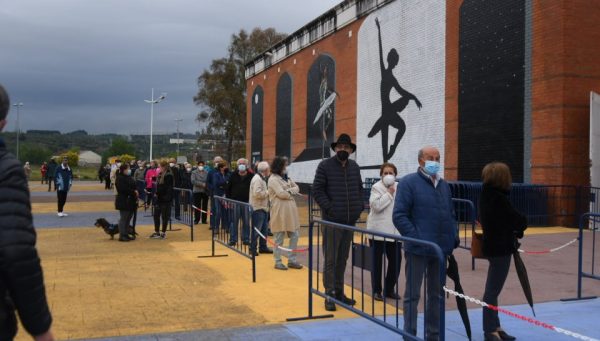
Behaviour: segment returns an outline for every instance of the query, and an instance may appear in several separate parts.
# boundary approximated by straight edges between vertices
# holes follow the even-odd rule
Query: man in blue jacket
[[[67,194],[71,187],[72,183],[73,175],[71,170],[68,164],[68,158],[64,156],[62,164],[57,167],[55,177],[55,185],[57,190],[58,206],[58,217],[65,217],[69,215],[65,213],[64,214],[63,209],[67,199]]]
[[[359,165],[348,156],[356,151],[356,146],[351,140],[350,136],[346,134],[341,134],[336,142],[331,144],[331,148],[335,151],[336,155],[321,161],[317,168],[313,184],[313,195],[321,210],[323,220],[353,226],[359,218],[364,207],[363,200],[363,188]],[[344,295],[344,275],[351,245],[353,232],[332,227],[323,226],[323,247],[324,259],[323,282],[327,295],[335,298],[346,305],[354,305],[356,301]],[[325,299],[325,309],[329,311],[335,311],[336,307],[333,301]]]
[[[458,246],[458,236],[450,189],[447,183],[437,174],[440,168],[440,152],[434,147],[426,147],[419,150],[418,157],[419,167],[416,173],[409,174],[402,178],[398,184],[393,215],[393,223],[402,236],[433,242],[440,247],[445,256],[450,255],[454,248]],[[441,286],[445,282],[445,278],[440,278],[440,267],[446,264],[440,264],[430,248],[412,243],[406,241],[405,246],[406,270],[406,283],[403,306],[404,312],[404,331],[412,335],[416,335],[418,313],[417,308],[420,298],[421,286],[425,272],[427,276],[427,290],[425,340],[439,340],[440,304],[444,304]]]
[[[0,340],[12,340],[17,332],[17,319],[15,311],[18,312],[20,323],[31,336],[37,341],[49,341],[54,340],[51,330],[52,317],[48,306],[40,260],[35,246],[36,242],[36,234],[33,224],[31,210],[30,195],[23,167],[15,157],[7,151],[6,146],[0,137],[0,199],[0,256]],[[0,132],[6,124],[6,117],[10,106],[8,96],[2,86],[0,86]]]

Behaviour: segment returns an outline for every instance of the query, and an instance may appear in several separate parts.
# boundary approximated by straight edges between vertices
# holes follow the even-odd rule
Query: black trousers
[[[323,277],[323,283],[327,293],[332,294],[339,295],[343,294],[344,282],[344,275],[351,245],[353,233],[350,231],[323,226],[323,239],[324,266]]]
[[[48,191],[51,191],[52,189],[52,185],[54,182],[54,177],[50,176],[47,177],[48,187]],[[55,189],[56,191],[56,184],[54,184]]]
[[[384,294],[395,293],[394,289],[397,284],[402,262],[401,243],[396,243],[392,241],[387,241],[370,239],[370,244],[374,249],[374,268],[371,274],[373,293],[382,293],[382,288]],[[382,280],[383,254],[385,253],[387,260],[387,269],[383,289],[382,286]]]
[[[498,297],[502,289],[509,272],[511,258],[511,254],[506,256],[494,257],[488,257],[489,265],[483,300],[485,302],[497,306],[498,304]],[[484,332],[488,333],[496,331],[500,326],[500,322],[498,316],[498,312],[484,307],[483,310],[483,322]]]
[[[58,203],[58,212],[63,212],[63,209],[67,199],[67,196],[68,192],[66,191],[57,191]]]
[[[171,202],[167,203],[159,203],[154,206],[154,214],[153,218],[154,220],[155,232],[159,232],[159,229],[161,225],[161,218],[162,220],[162,232],[166,232],[167,226],[169,222],[171,213]]]
[[[206,224],[207,220],[207,216],[206,212],[208,207],[208,196],[206,193],[198,192],[194,192],[193,194],[194,202],[194,206],[203,210],[205,212],[201,212],[197,210],[194,210],[194,223],[197,224],[200,222],[200,216],[201,218],[202,224]]]

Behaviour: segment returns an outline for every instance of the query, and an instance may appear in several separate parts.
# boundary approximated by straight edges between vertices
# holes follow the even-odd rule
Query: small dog
[[[102,218],[98,218],[100,219],[97,219],[94,225],[97,227],[102,228],[106,234],[110,235],[110,240],[114,239],[114,235],[119,234],[119,229],[118,224],[113,224],[109,223],[106,219]],[[135,239],[136,235],[138,235],[136,232],[134,227],[130,225],[128,228],[128,235],[131,239]]]

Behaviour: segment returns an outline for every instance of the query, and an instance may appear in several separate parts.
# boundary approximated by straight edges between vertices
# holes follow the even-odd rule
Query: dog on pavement
[[[100,218],[98,219],[97,219],[94,225],[97,227],[102,228],[106,234],[110,235],[110,240],[114,239],[114,235],[120,234],[119,233],[119,229],[118,224],[112,224],[108,222],[105,218]],[[129,227],[128,225],[128,235],[131,239],[135,239],[135,238],[137,234],[134,227],[130,225]]]

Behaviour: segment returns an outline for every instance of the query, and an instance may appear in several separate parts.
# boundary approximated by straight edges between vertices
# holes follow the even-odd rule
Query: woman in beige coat
[[[278,247],[283,245],[285,235],[290,239],[289,249],[296,249],[299,236],[299,220],[297,208],[294,198],[299,192],[299,188],[291,179],[287,178],[286,173],[287,159],[280,157],[275,157],[271,165],[271,175],[268,181],[268,191],[271,204],[270,228],[274,235],[276,246],[273,253],[275,262],[275,269],[281,270],[294,269],[301,269],[302,267],[296,260],[296,254],[289,251],[287,268],[282,262],[281,258],[282,250]]]

